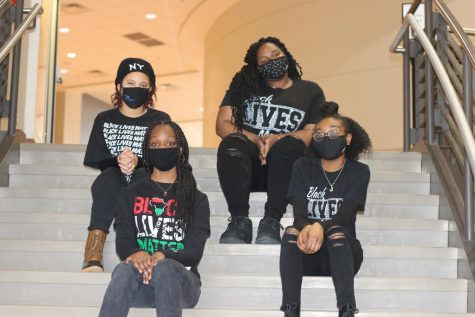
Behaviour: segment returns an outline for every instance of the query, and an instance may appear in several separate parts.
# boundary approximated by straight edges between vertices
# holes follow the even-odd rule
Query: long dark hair
[[[187,140],[180,126],[174,122],[166,120],[167,121],[160,121],[152,125],[147,131],[143,145],[143,161],[147,170],[151,173],[153,167],[149,163],[148,159],[149,143],[152,130],[156,127],[162,125],[171,127],[175,134],[176,144],[179,150],[179,157],[177,167],[176,192],[175,206],[176,212],[176,218],[182,221],[185,232],[188,225],[191,221],[191,215],[194,204],[195,196],[195,192],[197,188],[195,179],[192,172],[192,168],[189,162],[189,149]],[[152,181],[149,176],[150,186]]]
[[[244,59],[245,64],[240,71],[235,74],[230,84],[229,89],[232,93],[233,99],[231,106],[234,123],[238,130],[242,132],[242,128],[245,108],[243,102],[248,99],[257,96],[259,93],[259,82],[263,79],[259,75],[257,68],[257,51],[264,43],[272,43],[278,47],[284,54],[287,58],[289,63],[288,72],[289,79],[301,79],[302,73],[302,68],[287,49],[284,43],[281,42],[278,38],[272,37],[263,37],[256,42],[250,45]]]
[[[351,143],[346,147],[345,154],[346,158],[357,160],[361,153],[367,153],[371,152],[372,148],[372,144],[369,136],[365,130],[361,125],[351,118],[338,114],[339,106],[336,102],[325,102],[320,109],[320,116],[319,122],[327,118],[333,118],[341,121],[343,126],[347,133],[352,133],[352,138]]]

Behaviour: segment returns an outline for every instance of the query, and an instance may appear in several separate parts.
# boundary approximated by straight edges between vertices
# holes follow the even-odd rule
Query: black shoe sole
[[[221,237],[219,241],[220,244],[250,244],[251,242],[252,241],[247,242],[241,239],[234,237]]]
[[[258,236],[257,238],[256,236],[255,244],[281,244],[281,240],[278,240],[274,238],[267,236]]]

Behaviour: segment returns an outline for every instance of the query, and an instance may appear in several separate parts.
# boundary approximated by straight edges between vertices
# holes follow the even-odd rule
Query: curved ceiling
[[[123,58],[132,56],[143,58],[151,62],[157,75],[159,107],[171,113],[175,120],[183,121],[200,119],[202,110],[202,77],[204,49],[204,39],[208,30],[215,20],[239,0],[163,0],[157,1],[141,0],[132,2],[128,0],[70,0],[61,2],[59,22],[59,28],[68,28],[70,32],[58,34],[58,47],[57,62],[62,83],[58,89],[82,91],[108,103],[113,88],[112,84],[115,77],[117,66]],[[147,19],[146,14],[155,14],[155,19]],[[172,114],[177,107],[181,110],[176,115]],[[74,58],[70,58],[72,53],[76,54]]]

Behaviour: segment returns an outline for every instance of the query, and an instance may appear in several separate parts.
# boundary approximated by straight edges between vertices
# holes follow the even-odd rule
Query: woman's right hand
[[[131,175],[133,172],[137,164],[138,160],[137,156],[133,153],[131,149],[127,148],[117,156],[118,165],[124,175]]]
[[[302,252],[306,254],[313,254],[319,251],[323,243],[324,237],[324,230],[321,224],[317,222],[311,225],[306,226],[301,230],[297,239],[297,245]]]
[[[153,266],[152,265],[152,259],[151,255],[144,251],[139,251],[135,253],[126,258],[125,262],[126,264],[131,263],[138,270],[140,274],[142,274],[144,284],[148,284],[149,278],[151,275]]]

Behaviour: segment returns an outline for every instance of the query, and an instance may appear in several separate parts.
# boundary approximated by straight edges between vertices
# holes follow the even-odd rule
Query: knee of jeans
[[[305,143],[300,138],[293,136],[288,136],[281,139],[277,142],[275,144],[271,149],[271,153],[276,153],[280,157],[284,157],[287,159],[292,159],[297,158],[304,154],[306,147]]]
[[[328,247],[337,248],[335,247],[340,247],[344,245],[346,241],[347,232],[346,228],[345,228],[341,226],[331,226],[325,233],[326,238]]]
[[[118,279],[126,281],[133,277],[136,273],[136,270],[132,263],[125,264],[127,263],[124,262],[120,262],[116,267],[111,275],[113,279]]]
[[[109,167],[102,171],[98,176],[93,183],[91,188],[93,189],[95,188],[99,189],[103,188],[104,184],[104,183],[115,182],[121,182],[123,177],[119,168],[115,167]]]
[[[246,145],[245,144],[246,140],[239,134],[232,134],[227,136],[221,141],[221,142],[218,149],[218,154],[219,152],[218,158],[223,155],[227,157],[243,157],[242,147]]]
[[[153,268],[152,277],[152,278],[156,277],[155,278],[163,280],[165,278],[173,278],[178,270],[179,270],[179,266],[182,266],[182,264],[174,260],[170,259],[165,259],[157,263],[157,265]]]

